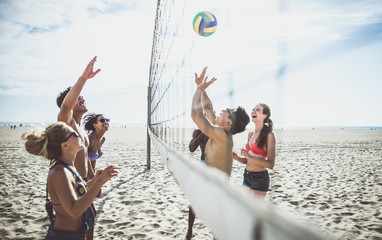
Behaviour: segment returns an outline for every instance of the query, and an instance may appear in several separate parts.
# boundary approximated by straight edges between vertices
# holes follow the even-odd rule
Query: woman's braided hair
[[[97,122],[99,116],[103,116],[103,114],[89,113],[83,119],[84,122],[83,123],[85,130],[89,133],[93,131],[95,131],[95,129],[93,125],[94,124]]]

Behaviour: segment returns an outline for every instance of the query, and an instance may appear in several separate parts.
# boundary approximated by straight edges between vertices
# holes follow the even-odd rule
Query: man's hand
[[[207,67],[204,67],[199,77],[195,72],[195,83],[197,84],[197,88],[203,91],[210,85],[218,79],[214,77],[209,81],[207,81],[207,78],[209,77],[205,77],[205,72],[206,74]]]
[[[97,56],[95,56],[89,63],[83,73],[80,77],[81,79],[86,80],[92,78],[98,73],[102,70],[101,69],[97,69],[94,73],[93,68],[94,64],[97,59]]]
[[[207,67],[208,66],[204,67],[199,77],[198,77],[196,72],[195,74],[195,82],[197,86],[201,84],[204,78],[207,68]]]
[[[233,159],[235,160],[239,160],[239,157],[237,153],[235,152],[233,152]]]

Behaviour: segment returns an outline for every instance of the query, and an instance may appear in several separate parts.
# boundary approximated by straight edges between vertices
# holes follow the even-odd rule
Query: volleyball
[[[197,13],[193,20],[193,27],[196,33],[201,36],[207,37],[211,35],[216,31],[217,25],[217,20],[215,16],[211,13],[207,11],[204,11]]]

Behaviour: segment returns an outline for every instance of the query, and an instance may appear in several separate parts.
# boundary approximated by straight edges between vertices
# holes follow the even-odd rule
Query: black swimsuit
[[[62,165],[70,171],[73,175],[75,179],[76,185],[76,192],[78,197],[82,196],[83,195],[87,192],[86,187],[86,183],[84,183],[81,179],[81,178],[75,169],[71,166],[61,161],[54,163],[54,165],[50,168],[50,170],[52,169],[59,164]],[[87,231],[88,230],[94,226],[95,218],[95,211],[91,205],[84,213],[83,216],[83,229]],[[54,204],[49,200],[48,193],[48,185],[46,188],[46,209],[50,220],[52,224],[54,223],[55,219],[55,217],[53,213],[53,206],[61,205],[61,203],[58,203]]]

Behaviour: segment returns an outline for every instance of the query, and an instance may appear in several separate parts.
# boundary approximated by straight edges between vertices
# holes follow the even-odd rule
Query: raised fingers
[[[214,77],[209,81],[208,82],[206,81],[207,86],[211,85],[213,83],[218,79]],[[206,79],[207,79],[207,78],[206,77]]]
[[[205,74],[208,67],[206,67],[208,66],[204,67],[201,73],[200,78],[203,79],[204,79]]]
[[[97,56],[96,56],[88,63],[91,64],[95,64],[93,63],[97,60]]]
[[[97,69],[94,73],[94,75],[95,75],[101,71],[101,69]]]
[[[199,82],[203,81],[207,68],[208,67],[204,67],[199,77],[196,72],[194,75],[195,75],[195,82],[197,83],[201,83]]]

